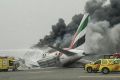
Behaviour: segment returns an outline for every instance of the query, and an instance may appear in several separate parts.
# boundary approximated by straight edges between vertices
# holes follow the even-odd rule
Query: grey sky
[[[0,0],[0,49],[21,49],[28,48],[35,44],[39,41],[40,38],[42,38],[51,31],[51,25],[55,24],[58,20],[59,18],[63,18],[65,21],[67,23],[71,21],[72,16],[81,12],[83,12],[84,8],[84,3],[85,5],[86,0]]]

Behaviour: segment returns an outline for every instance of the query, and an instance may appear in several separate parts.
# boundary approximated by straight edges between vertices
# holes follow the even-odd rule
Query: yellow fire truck
[[[109,72],[116,71],[120,71],[120,53],[114,53],[116,54],[108,55],[104,55],[104,59],[100,59],[96,61],[85,65],[85,70],[89,73],[95,72],[99,71],[105,74],[108,74]]]
[[[101,72],[104,74],[108,74],[110,72],[116,71],[120,71],[120,59],[100,59],[92,63],[90,63],[85,65],[85,70],[89,73],[100,71]]]
[[[10,69],[14,70],[13,71],[17,70],[18,67],[19,66],[15,64],[15,60],[14,57],[0,57],[0,71],[8,71]]]

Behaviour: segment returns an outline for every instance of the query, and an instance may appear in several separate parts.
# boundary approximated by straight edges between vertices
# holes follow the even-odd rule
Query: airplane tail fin
[[[77,30],[73,37],[72,41],[69,48],[71,48],[72,49],[77,41],[79,40],[77,39],[82,39],[82,41],[84,37],[84,41],[83,44],[85,41],[85,39],[86,27],[88,23],[89,19],[89,14],[86,13],[83,17]]]

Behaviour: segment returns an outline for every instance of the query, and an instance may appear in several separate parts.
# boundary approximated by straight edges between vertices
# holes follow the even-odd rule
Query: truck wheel
[[[102,71],[103,74],[107,74],[111,71],[107,68],[103,68]]]
[[[91,67],[87,67],[87,71],[88,73],[92,73],[92,68]]]

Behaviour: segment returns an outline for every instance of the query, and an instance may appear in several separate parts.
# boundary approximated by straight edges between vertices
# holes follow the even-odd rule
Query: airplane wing
[[[57,50],[62,53],[68,56],[72,56],[78,53],[71,52],[67,50],[64,50],[60,48],[49,45],[49,47],[53,48],[53,49]]]

